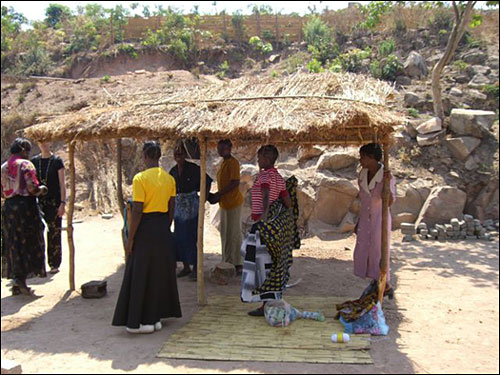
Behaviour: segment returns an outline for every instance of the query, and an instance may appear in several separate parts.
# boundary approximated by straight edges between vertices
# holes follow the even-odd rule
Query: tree
[[[477,2],[475,1],[467,1],[466,5],[461,2],[458,5],[456,1],[452,1],[452,6],[454,13],[454,24],[448,40],[444,54],[434,67],[432,71],[432,92],[434,111],[436,116],[443,120],[445,116],[442,98],[442,92],[440,80],[442,72],[445,66],[449,64],[458,45],[463,36],[471,18],[472,10]]]
[[[60,27],[61,22],[64,18],[68,18],[71,16],[71,12],[70,8],[64,5],[58,4],[52,4],[51,2],[45,12],[46,17],[45,22],[49,27],[56,28]]]

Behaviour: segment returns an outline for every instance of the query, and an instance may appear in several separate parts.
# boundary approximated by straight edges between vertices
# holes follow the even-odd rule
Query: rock
[[[421,77],[425,77],[427,74],[427,68],[425,59],[416,51],[412,51],[409,55],[404,64],[404,70],[407,76],[412,77],[420,78]]]
[[[416,214],[409,212],[404,212],[393,216],[392,221],[392,230],[399,229],[401,225],[401,223],[414,223],[417,218],[417,214]]]
[[[491,73],[491,69],[489,66],[477,65],[472,65],[467,68],[468,73],[470,71],[471,76],[478,75],[476,74],[488,75]]]
[[[345,168],[357,163],[358,159],[358,151],[351,150],[347,153],[341,152],[330,152],[323,154],[320,158],[318,162],[318,170],[324,170],[335,171],[339,169]]]
[[[446,140],[446,144],[452,155],[459,160],[464,160],[480,145],[481,141],[480,139],[473,137],[457,137],[455,138],[450,138]]]
[[[104,213],[106,214],[102,214],[101,217],[103,219],[108,219],[108,220],[112,218],[113,218],[114,215],[111,213]]]
[[[317,157],[321,156],[324,151],[324,148],[319,146],[313,146],[309,147],[305,146],[299,146],[297,153],[297,157],[300,162],[306,161],[311,159]]]
[[[273,54],[275,55],[271,55],[268,59],[268,60],[270,63],[274,63],[275,61],[279,61],[281,57],[281,55],[279,54]]]
[[[209,272],[209,281],[216,284],[221,285],[227,285],[230,279],[236,275],[236,271],[235,266],[229,263],[222,262],[213,267]]]
[[[416,93],[412,92],[406,92],[404,98],[404,102],[406,107],[413,107],[417,105],[417,104],[420,100],[420,98]]]
[[[483,93],[478,90],[474,89],[467,91],[467,94],[473,101],[478,102],[483,102],[487,100],[487,95]]]
[[[402,234],[407,234],[411,235],[416,234],[416,229],[415,225],[416,224],[403,222],[403,223],[400,224]]]
[[[485,134],[489,133],[491,127],[496,118],[495,112],[489,111],[461,109],[456,108],[451,111],[450,128],[451,131],[458,135],[470,135],[481,139]]]
[[[495,69],[498,70],[499,68],[499,57],[497,56],[490,56],[488,59],[487,64],[491,69]]]
[[[340,224],[342,220],[347,213],[353,202],[357,197],[359,190],[356,184],[346,179],[328,176],[322,173],[317,173],[315,177],[312,185],[316,186],[315,203],[313,211],[311,215],[311,219],[317,219],[327,224],[336,226]]]
[[[134,74],[146,74],[147,72],[146,70],[142,69],[140,70],[136,70],[135,69]]]
[[[459,89],[455,87],[453,87],[450,91],[450,95],[460,97],[463,95],[463,92]]]
[[[1,361],[1,374],[22,374],[22,369],[21,365],[11,360],[6,359],[2,358]]]
[[[412,83],[412,79],[406,76],[397,76],[396,79],[396,84],[402,86],[410,86]]]
[[[344,233],[351,232],[354,230],[356,223],[356,218],[354,214],[350,212],[348,212],[344,217],[342,221],[339,225],[337,229],[339,233]]]
[[[467,205],[466,212],[476,217],[480,220],[484,220],[487,218],[498,220],[499,216],[499,190],[498,179],[491,179],[488,183],[479,193],[476,198],[470,201]]]
[[[445,134],[446,130],[443,130],[438,132],[421,135],[417,135],[417,143],[421,146],[428,146],[440,143],[441,140],[440,137]]]
[[[483,64],[487,59],[487,54],[479,50],[475,49],[465,53],[462,57],[462,60],[469,64],[477,64],[475,65]]]
[[[451,170],[450,175],[455,178],[460,178],[460,176],[457,172],[453,171],[452,172]]]
[[[466,169],[466,170],[471,171],[476,169],[480,166],[479,165],[475,157],[472,156],[468,158],[464,165]]]
[[[406,132],[410,135],[411,138],[415,139],[418,133],[417,134],[416,127],[421,122],[419,121],[409,120],[406,125],[405,123],[405,128]]]
[[[451,218],[462,217],[467,197],[466,193],[454,187],[448,186],[441,186],[433,189],[423,206],[416,222],[417,226],[422,222],[424,222],[431,226],[441,223],[449,222]]]
[[[490,84],[490,79],[486,76],[482,74],[476,74],[468,84],[469,87],[478,88],[482,88],[484,85],[489,84]]]
[[[440,118],[436,117],[435,117],[426,121],[419,125],[416,129],[419,135],[420,134],[427,134],[437,132],[442,130],[442,122]]]

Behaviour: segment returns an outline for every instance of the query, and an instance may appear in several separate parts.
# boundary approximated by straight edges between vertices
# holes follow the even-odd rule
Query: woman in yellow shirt
[[[176,260],[173,237],[170,228],[174,216],[176,188],[174,178],[159,166],[159,159],[161,155],[161,148],[157,142],[145,142],[143,149],[143,154],[146,170],[135,175],[133,181],[133,204],[129,235],[126,247],[127,260],[125,272],[113,319],[112,326],[126,326],[129,333],[151,333],[162,328],[161,320],[170,317],[181,317],[181,310],[179,300],[175,270],[176,266]]]

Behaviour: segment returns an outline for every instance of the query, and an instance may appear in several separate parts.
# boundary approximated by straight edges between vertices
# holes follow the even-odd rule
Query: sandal
[[[264,316],[264,307],[260,307],[256,309],[249,312],[248,311],[248,315],[253,316]]]

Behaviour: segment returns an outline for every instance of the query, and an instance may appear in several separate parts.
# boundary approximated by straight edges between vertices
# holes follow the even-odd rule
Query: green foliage
[[[324,70],[322,67],[322,66],[321,62],[315,59],[313,59],[307,64],[307,68],[310,73],[320,73],[324,71]]]
[[[131,56],[132,58],[137,59],[138,57],[138,55],[135,48],[132,44],[122,44],[118,46],[118,51],[125,53]]]
[[[434,14],[432,18],[428,20],[429,26],[432,32],[437,32],[441,30],[451,31],[454,23],[454,17],[451,10],[448,8],[439,8],[434,11]]]
[[[239,11],[232,13],[231,22],[233,27],[236,35],[236,37],[239,41],[243,40],[245,35],[246,35],[246,27],[245,27],[243,22],[244,18],[240,11]]]
[[[474,38],[470,33],[466,33],[464,36],[464,38],[466,45],[470,48],[478,48],[482,46],[482,42],[479,40]]]
[[[393,54],[391,54],[383,61],[381,69],[381,78],[385,80],[387,80],[394,81],[399,73],[403,71],[403,66],[399,61],[397,57]]]
[[[453,62],[453,67],[457,70],[462,73],[465,72],[468,66],[468,65],[465,61],[461,60],[457,60]]]
[[[496,84],[489,84],[485,85],[482,87],[482,91],[486,94],[487,94],[488,98],[498,100],[499,98],[499,84],[497,80]]]
[[[366,5],[362,5],[360,8],[361,12],[365,17],[364,21],[360,22],[360,27],[366,29],[373,30],[381,21],[381,17],[385,14],[392,10],[395,2],[389,1],[372,1]]]
[[[286,67],[285,69],[286,73],[291,74],[295,73],[297,71],[301,68],[305,66],[305,62],[308,57],[308,55],[303,52],[299,52],[291,56],[287,59],[286,60]]]
[[[263,30],[262,35],[263,39],[267,41],[273,41],[275,39],[275,35],[269,30],[265,29],[267,30]]]
[[[408,110],[408,114],[412,117],[414,118],[418,118],[420,115],[419,111],[417,109],[413,108],[409,107],[411,108],[406,109]]]
[[[219,70],[215,75],[220,79],[222,79],[227,76],[226,75],[229,69],[229,65],[227,60],[225,61],[219,65]]]
[[[161,30],[157,31],[151,31],[149,28],[144,39],[141,43],[144,46],[149,48],[158,49],[162,44],[162,34]]]
[[[393,39],[392,38],[383,41],[379,44],[378,49],[378,54],[380,58],[386,57],[393,53],[395,49],[395,43]]]
[[[28,51],[24,54],[19,56],[19,59],[15,69],[17,74],[29,76],[30,75],[42,76],[45,75],[53,68],[54,64],[50,58],[48,53],[46,49],[43,44],[35,41],[30,47]]]
[[[71,17],[72,15],[70,8],[64,5],[58,4],[53,4],[51,3],[45,11],[45,22],[49,27],[54,28],[60,28],[63,20]]]
[[[111,77],[108,75],[106,75],[101,78],[101,83],[107,83],[109,82]]]
[[[405,21],[402,19],[397,18],[395,22],[395,27],[394,31],[395,35],[400,35],[400,36],[404,35],[407,31],[407,27]]]
[[[273,50],[271,43],[263,43],[261,39],[257,36],[253,36],[249,39],[249,43],[252,48],[262,54],[266,54],[272,52]]]
[[[381,68],[380,63],[378,60],[374,60],[370,63],[369,70],[373,77],[377,78],[381,78],[382,73],[381,72]]]
[[[4,62],[6,58],[7,53],[12,49],[14,40],[16,39],[21,30],[21,25],[27,22],[27,19],[20,13],[15,12],[14,8],[2,6],[1,9],[1,61],[2,71],[4,68]]]
[[[309,45],[317,46],[323,41],[331,39],[331,31],[326,23],[322,21],[320,17],[311,17],[309,21],[305,24],[303,28],[303,32],[305,39],[306,43]]]
[[[279,73],[277,71],[273,70],[271,72],[271,77],[274,78],[275,78],[279,77]]]

